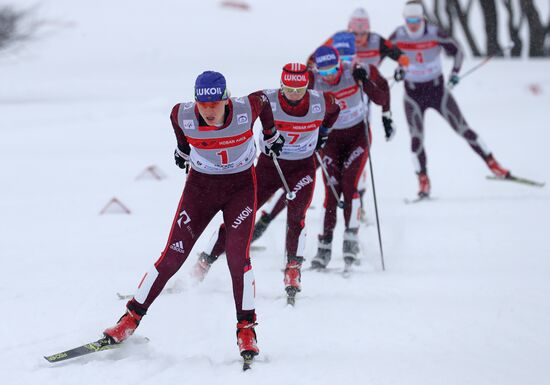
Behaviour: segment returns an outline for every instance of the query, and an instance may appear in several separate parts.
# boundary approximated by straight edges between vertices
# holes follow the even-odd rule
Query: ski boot
[[[245,371],[251,368],[251,365],[255,356],[259,354],[259,350],[257,346],[257,337],[254,328],[257,324],[257,323],[246,320],[242,320],[237,323],[237,342],[241,356],[242,356],[244,361],[243,366],[243,370]]]
[[[359,253],[358,234],[358,229],[356,228],[354,229],[346,229],[344,233],[343,242],[343,256],[345,264],[345,269],[348,271],[357,259]]]
[[[255,224],[251,242],[253,242],[260,238],[263,234],[267,228],[273,218],[267,212],[263,211],[262,210],[262,214],[259,220]]]
[[[430,186],[430,181],[426,173],[418,173],[419,184],[419,188],[418,197],[421,199],[429,198],[430,194],[431,184]]]
[[[295,303],[295,297],[297,293],[301,291],[301,268],[304,258],[300,257],[288,256],[288,261],[284,273],[284,278],[285,290],[287,293],[287,303],[293,306]]]
[[[495,159],[491,153],[486,159],[486,161],[487,165],[493,174],[498,178],[506,179],[507,178],[511,175],[510,171],[502,167]]]
[[[122,342],[132,335],[139,324],[144,314],[140,315],[134,310],[127,309],[126,313],[120,318],[115,326],[105,329],[103,333],[105,336],[117,344]]]
[[[313,259],[311,263],[311,268],[319,270],[326,268],[331,258],[332,240],[332,236],[325,236],[319,235],[318,249],[317,254]]]
[[[202,282],[207,274],[212,265],[217,259],[210,255],[202,251],[192,271],[192,275],[198,282]]]

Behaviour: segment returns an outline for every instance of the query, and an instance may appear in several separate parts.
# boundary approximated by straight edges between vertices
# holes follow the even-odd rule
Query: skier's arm
[[[189,144],[181,127],[179,126],[178,119],[180,104],[176,104],[173,108],[171,112],[170,118],[174,131],[177,141],[177,146],[180,151],[184,153],[189,154],[190,152],[190,148]]]
[[[171,112],[170,119],[176,136],[177,142],[177,146],[174,155],[176,165],[187,172],[189,171],[189,157],[191,150],[190,146],[181,127],[179,126],[178,119],[179,109],[182,104],[178,104],[173,107]]]
[[[333,94],[329,92],[325,92],[324,95],[326,111],[322,124],[323,127],[330,131],[330,129],[336,121],[339,115],[340,111],[340,107],[335,98]]]
[[[380,39],[380,45],[379,49],[381,58],[380,59],[380,63],[386,57],[388,57],[395,61],[399,63],[400,66],[405,67],[409,66],[409,59],[405,53],[389,40],[385,39],[382,36]]]
[[[382,106],[383,112],[390,111],[390,93],[389,86],[385,78],[383,77],[375,66],[369,65],[370,76],[367,76],[367,72],[362,66],[356,66],[353,72],[354,78],[360,86],[361,84],[364,91],[375,104]]]
[[[262,124],[262,129],[263,139],[266,145],[265,152],[269,156],[272,152],[278,157],[284,144],[284,138],[278,131],[275,125],[273,114],[269,100],[263,91],[258,91],[248,95],[249,102],[252,108],[252,117],[254,122],[259,117]]]
[[[252,108],[253,122],[259,117],[262,124],[262,131],[264,138],[271,137],[277,133],[277,130],[275,126],[273,114],[271,108],[269,101],[267,97],[263,91],[258,91],[248,95],[249,102]]]
[[[453,74],[458,74],[463,64],[464,56],[462,49],[456,40],[455,40],[444,31],[438,28],[437,38],[440,45],[446,52],[449,55],[454,57],[454,63],[452,71]]]

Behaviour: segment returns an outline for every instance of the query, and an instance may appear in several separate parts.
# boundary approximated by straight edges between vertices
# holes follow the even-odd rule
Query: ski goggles
[[[340,68],[339,64],[336,65],[328,69],[323,69],[325,70],[318,69],[319,74],[322,76],[328,76],[336,74],[339,70]]]
[[[291,87],[283,85],[281,85],[281,90],[286,94],[293,94],[291,93],[299,94],[304,92],[307,90],[308,86],[300,87]]]
[[[405,19],[407,24],[420,24],[422,20],[422,18],[418,17],[408,17]]]
[[[340,58],[342,61],[347,62],[352,62],[354,59],[354,55],[341,55]]]

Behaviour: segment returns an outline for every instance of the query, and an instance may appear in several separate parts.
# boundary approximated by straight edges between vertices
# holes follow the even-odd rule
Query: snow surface
[[[235,342],[234,308],[228,271],[223,261],[215,264],[203,285],[193,285],[188,276],[197,254],[219,222],[211,223],[187,262],[169,285],[182,289],[182,293],[160,296],[137,331],[152,342],[50,366],[42,357],[97,338],[123,313],[124,303],[116,298],[115,292],[131,293],[163,248],[186,176],[172,162],[175,141],[168,117],[172,105],[191,98],[194,78],[205,68],[224,72],[234,96],[277,86],[280,69],[286,62],[304,59],[328,34],[344,27],[355,5],[368,5],[374,29],[387,36],[400,21],[401,1],[361,2],[289,1],[252,1],[249,13],[220,8],[216,0],[143,2],[124,0],[54,0],[43,2],[38,12],[62,27],[8,56],[0,56],[0,253],[1,259],[0,384],[10,384],[381,384],[548,384],[550,347],[550,195],[547,188],[539,189],[484,179],[489,172],[467,145],[432,111],[427,116],[427,148],[435,202],[406,206],[402,199],[414,196],[417,186],[409,151],[409,140],[402,108],[402,85],[393,87],[393,110],[399,132],[393,143],[384,143],[378,110],[374,115],[374,161],[387,271],[381,272],[375,226],[360,229],[365,262],[349,280],[336,273],[303,273],[303,290],[294,309],[285,306],[282,278],[284,215],[277,219],[260,242],[268,250],[254,253],[260,356],[252,371],[242,374]],[[550,181],[548,140],[550,78],[548,61],[494,61],[462,83],[454,92],[468,120],[503,163],[518,175]],[[313,257],[321,218],[322,191],[319,187],[307,218],[310,237],[306,257]],[[114,195],[132,210],[132,215],[97,215]],[[149,165],[157,165],[169,179],[134,181]],[[341,268],[341,218],[334,244],[333,268]],[[532,95],[527,87],[534,82],[542,86],[542,95]],[[372,197],[367,197],[369,220],[374,223]],[[389,75],[394,64],[386,63],[382,69]],[[34,0],[17,0],[17,5],[34,4]],[[476,63],[467,59],[464,70]]]

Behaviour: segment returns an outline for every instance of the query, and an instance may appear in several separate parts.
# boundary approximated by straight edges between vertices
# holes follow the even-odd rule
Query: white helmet
[[[424,10],[422,4],[417,2],[409,2],[405,4],[403,12],[403,16],[406,20],[409,19],[416,19],[416,18],[420,19],[421,24],[419,29],[413,32],[410,29],[407,22],[405,26],[408,35],[412,38],[417,38],[421,37],[424,33],[425,27],[425,23]]]
[[[352,14],[349,21],[348,26],[348,30],[353,33],[370,33],[370,21],[369,16],[367,12],[364,8],[357,8]]]
[[[406,3],[403,11],[403,15],[405,18],[416,17],[423,17],[424,15],[424,10],[422,4],[417,2],[409,2],[407,3]]]

